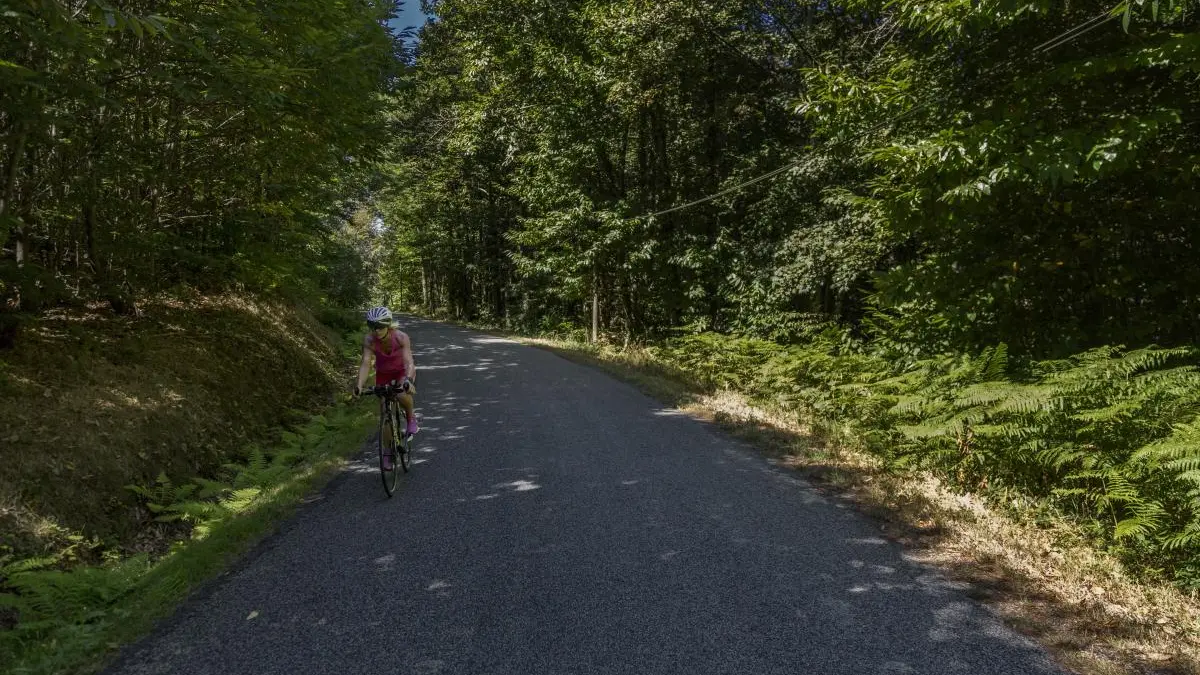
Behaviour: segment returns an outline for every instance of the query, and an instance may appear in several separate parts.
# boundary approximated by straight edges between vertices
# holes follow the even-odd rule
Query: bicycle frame
[[[391,384],[373,387],[367,392],[380,398],[379,421],[379,435],[378,441],[380,456],[380,468],[385,490],[389,497],[395,493],[400,468],[407,474],[409,470],[409,436],[404,432],[401,420],[406,417],[399,414],[403,409],[397,400],[397,396],[408,391],[407,381],[404,385]],[[384,435],[385,431],[391,434],[391,438],[385,441]],[[390,453],[389,462],[384,461],[386,451]]]

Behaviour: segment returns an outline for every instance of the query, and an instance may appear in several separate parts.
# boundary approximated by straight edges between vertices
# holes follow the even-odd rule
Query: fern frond
[[[43,557],[29,558],[0,566],[0,579],[10,578],[15,575],[22,573],[45,569],[58,563],[58,559],[52,555]]]
[[[207,501],[188,501],[169,506],[167,510],[178,515],[183,519],[195,523],[201,523],[222,518],[226,515],[226,510],[218,503]]]
[[[229,495],[223,498],[220,503],[222,508],[232,513],[237,513],[243,510],[251,504],[261,492],[261,488],[255,487],[237,489]]]
[[[1088,451],[1070,443],[1046,447],[1034,455],[1041,465],[1060,470],[1079,461],[1088,455]]]
[[[1002,343],[989,351],[985,351],[983,357],[984,361],[979,370],[979,375],[982,380],[999,380],[1003,378],[1006,373],[1008,365],[1008,349],[1006,344]]]
[[[218,497],[233,489],[232,485],[223,481],[200,478],[192,479],[199,488],[196,498],[202,500]]]
[[[1181,532],[1165,538],[1161,542],[1161,546],[1163,550],[1170,552],[1178,551],[1184,549],[1191,549],[1200,547],[1200,523],[1193,521]]]

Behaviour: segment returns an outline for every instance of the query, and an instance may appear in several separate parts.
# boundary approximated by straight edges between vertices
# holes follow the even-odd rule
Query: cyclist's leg
[[[404,411],[407,419],[411,419],[414,408],[414,400],[412,394],[399,394],[394,398],[400,405]]]
[[[407,424],[407,432],[410,434],[416,433],[417,428],[414,412],[414,397],[410,394],[400,394],[396,396],[396,400],[404,411]]]

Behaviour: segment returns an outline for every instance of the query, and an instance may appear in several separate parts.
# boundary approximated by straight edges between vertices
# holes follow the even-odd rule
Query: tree
[[[338,238],[329,218],[345,202],[359,199],[386,132],[385,95],[399,85],[403,45],[384,25],[397,9],[392,0],[342,0],[274,5],[240,2],[211,5],[155,0],[127,3],[118,11],[96,1],[28,0],[6,4],[0,77],[6,95],[0,106],[3,182],[0,206],[0,275],[10,310],[36,311],[45,302],[100,296],[122,311],[141,290],[186,283],[213,290],[235,284],[253,289],[302,284],[294,277],[309,278],[314,252],[326,250]],[[34,302],[47,277],[64,282],[66,293]]]

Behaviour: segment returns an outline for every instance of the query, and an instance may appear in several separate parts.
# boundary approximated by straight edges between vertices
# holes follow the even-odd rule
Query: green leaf
[[[156,15],[149,15],[151,16],[142,17],[142,21],[146,24],[147,29],[155,33],[161,33],[169,36],[169,32],[166,26],[167,22],[163,17]]]

